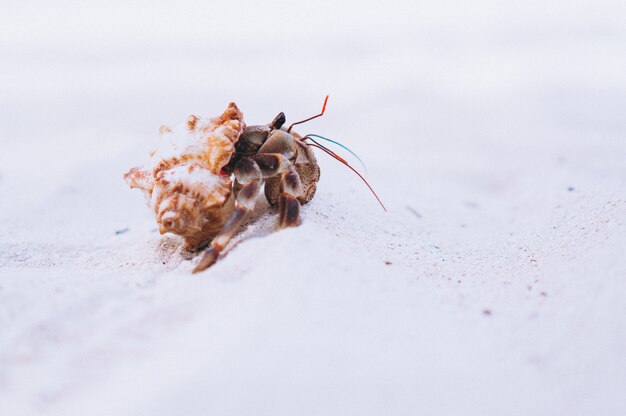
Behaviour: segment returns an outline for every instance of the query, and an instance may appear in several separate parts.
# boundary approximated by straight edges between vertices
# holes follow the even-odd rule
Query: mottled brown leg
[[[214,264],[222,251],[237,231],[248,215],[254,210],[255,202],[260,191],[262,180],[262,175],[258,165],[252,160],[248,158],[240,160],[235,169],[235,173],[238,189],[233,213],[218,235],[212,241],[209,247],[205,250],[201,259],[194,269],[193,273],[201,272]]]
[[[279,190],[280,194],[278,199],[279,207],[279,228],[283,228],[298,225],[300,204],[298,200],[303,194],[302,186],[300,178],[293,164],[284,156],[278,153],[267,153],[263,154],[257,154],[253,158],[257,163],[265,178],[279,177]]]
[[[300,178],[293,166],[290,166],[289,171],[283,174],[281,178],[280,187],[281,191],[279,201],[279,227],[282,228],[296,226],[299,224],[300,201],[299,203],[298,198],[302,193],[302,187]]]
[[[279,208],[280,212],[279,217],[279,228],[293,227],[299,225],[299,220],[300,204],[297,198],[285,193],[281,193],[279,200]]]
[[[205,251],[202,258],[193,271],[195,273],[202,271],[214,264],[222,251],[242,224],[248,214],[252,212],[264,178],[280,177],[279,222],[279,228],[297,225],[299,220],[299,210],[300,204],[297,199],[302,193],[302,186],[298,173],[290,161],[281,154],[274,153],[272,154],[258,154],[252,157],[243,159],[238,163],[234,170],[236,181],[235,187],[237,191],[234,212],[221,231],[213,240],[210,245]]]

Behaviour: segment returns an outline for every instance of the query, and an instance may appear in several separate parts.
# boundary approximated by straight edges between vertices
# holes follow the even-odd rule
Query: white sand
[[[103,4],[95,9],[57,1],[45,7],[21,2],[0,14],[0,298],[0,415],[112,415],[626,415],[626,39],[625,8],[618,2],[508,4],[481,1],[468,8],[442,4],[385,2],[377,7],[355,3],[293,6],[274,4],[240,6]],[[142,163],[157,137],[158,126],[183,122],[189,114],[215,116],[233,99],[252,123],[268,122],[281,110],[291,121],[317,112],[326,93],[331,95],[327,115],[297,130],[341,139],[368,163],[370,181],[390,210],[386,215],[352,172],[321,154],[322,179],[315,199],[303,209],[303,226],[272,234],[277,215],[261,200],[256,217],[236,238],[238,244],[207,273],[191,276],[192,263],[181,258],[176,239],[160,235],[139,191],[130,191],[120,176],[127,168]]]

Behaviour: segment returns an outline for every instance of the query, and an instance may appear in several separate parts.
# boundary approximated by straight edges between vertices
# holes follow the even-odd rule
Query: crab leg
[[[293,164],[284,156],[278,153],[260,153],[253,157],[262,171],[265,178],[273,178],[278,177],[280,185],[279,204],[279,228],[283,228],[298,225],[300,203],[297,198],[301,196],[303,192],[300,178]]]
[[[271,204],[275,204],[277,195],[279,210],[279,228],[283,228],[298,225],[300,204],[299,200],[303,195],[303,188],[300,176],[292,163],[288,159],[297,160],[299,149],[297,142],[292,135],[280,130],[274,130],[255,157],[263,161],[276,160],[275,164],[280,160],[282,164],[282,169],[278,170],[274,168],[273,175],[267,175],[265,176],[279,176],[279,180],[266,186],[266,195]],[[275,189],[275,182],[278,182],[278,195],[270,189]]]
[[[215,263],[220,253],[228,243],[239,228],[248,215],[253,211],[257,197],[260,191],[262,183],[262,175],[258,166],[254,160],[247,158],[241,160],[237,165],[235,171],[236,181],[236,194],[235,207],[233,213],[220,232],[212,241],[193,271],[195,273],[202,271],[209,267]]]
[[[299,176],[291,162],[281,154],[275,153],[267,154],[258,154],[252,157],[242,159],[235,168],[234,172],[236,180],[236,194],[235,207],[233,213],[218,235],[214,238],[210,245],[205,251],[202,258],[195,268],[194,273],[202,271],[214,264],[220,253],[228,243],[249,214],[253,211],[264,178],[280,177],[279,222],[279,228],[298,225],[300,204],[297,199],[302,193],[302,186]]]
[[[290,171],[283,174],[281,178],[280,185],[281,192],[279,199],[279,228],[297,226],[299,222],[300,203],[297,198],[302,194],[302,187],[299,175],[298,175],[293,167],[292,167]]]

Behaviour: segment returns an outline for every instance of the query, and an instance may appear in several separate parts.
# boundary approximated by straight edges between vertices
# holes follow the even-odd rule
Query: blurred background
[[[159,124],[176,124],[190,113],[216,114],[230,101],[236,101],[250,123],[267,122],[280,110],[293,120],[317,112],[326,93],[331,95],[327,116],[310,124],[310,129],[340,138],[363,152],[370,164],[396,162],[394,166],[420,161],[420,155],[433,149],[432,158],[448,158],[460,148],[494,146],[507,155],[539,144],[548,150],[561,145],[557,156],[576,156],[577,152],[601,152],[606,157],[623,158],[624,108],[626,104],[626,6],[621,1],[524,1],[430,2],[393,0],[381,3],[324,1],[304,4],[284,1],[73,2],[4,1],[1,6],[0,139],[3,176],[45,163],[47,174],[38,176],[42,187],[70,165],[89,159],[107,158],[141,141],[153,140]]]

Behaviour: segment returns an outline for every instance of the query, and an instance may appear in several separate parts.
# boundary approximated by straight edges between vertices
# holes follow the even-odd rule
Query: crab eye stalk
[[[286,118],[284,112],[280,112],[274,119],[269,126],[273,129],[279,130],[284,124],[286,122]]]

